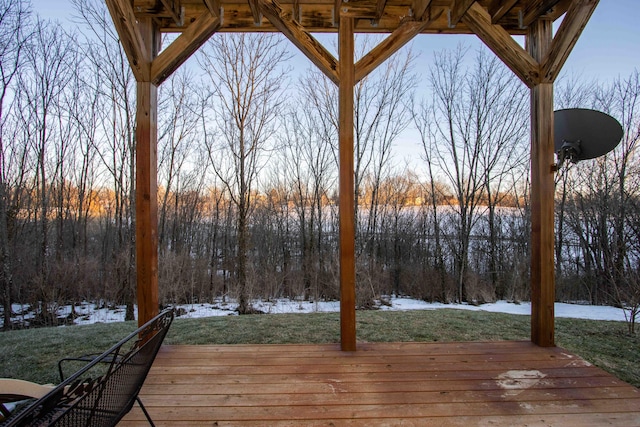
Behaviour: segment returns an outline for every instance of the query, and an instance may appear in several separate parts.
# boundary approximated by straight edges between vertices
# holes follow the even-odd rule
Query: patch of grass
[[[526,316],[447,309],[430,311],[387,312],[383,311],[358,311],[357,316],[357,335],[360,342],[452,341],[530,340],[530,317]],[[165,341],[168,344],[241,344],[330,343],[340,341],[339,313],[313,313],[307,314],[251,315],[175,320]],[[15,331],[0,333],[0,377],[19,378],[42,383],[57,383],[57,361],[63,357],[104,351],[136,328],[135,322],[118,323]],[[578,355],[636,387],[640,387],[640,336],[628,334],[625,323],[569,319],[556,319],[556,341],[558,345]]]
[[[579,355],[586,360],[635,386],[640,388],[640,335],[629,333],[626,324],[622,322],[579,320],[572,319],[556,319],[556,345]]]

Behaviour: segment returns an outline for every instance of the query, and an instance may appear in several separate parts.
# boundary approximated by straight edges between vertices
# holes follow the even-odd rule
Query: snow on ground
[[[465,310],[495,312],[522,315],[531,315],[531,302],[514,303],[503,301],[479,305],[428,303],[424,301],[410,298],[392,297],[387,300],[389,305],[385,303],[379,307],[381,311],[433,310],[446,308]],[[338,301],[320,302],[297,301],[286,299],[271,301],[260,301],[254,302],[253,307],[267,314],[291,313],[338,312],[340,305]],[[559,318],[574,318],[598,320],[625,321],[625,315],[622,309],[608,306],[598,306],[562,303],[555,303],[555,315]],[[124,321],[125,313],[124,307],[97,308],[95,304],[86,303],[73,307],[76,317],[74,323],[79,324],[103,323]],[[188,304],[176,306],[180,318],[195,318],[219,316],[237,315],[237,304],[233,302],[224,302],[220,300],[211,304]],[[14,305],[15,321],[28,321],[34,316],[27,306]],[[58,317],[65,317],[71,314],[71,306],[64,306],[57,311]]]
[[[420,309],[424,310],[445,308],[502,313],[521,315],[531,315],[531,302],[513,303],[505,301],[501,301],[479,305],[428,303],[419,300],[399,298],[392,300],[392,307],[381,307],[381,310],[413,310]],[[573,318],[597,320],[625,321],[625,316],[623,310],[619,308],[608,306],[600,306],[560,303],[555,303],[555,317],[562,318]]]

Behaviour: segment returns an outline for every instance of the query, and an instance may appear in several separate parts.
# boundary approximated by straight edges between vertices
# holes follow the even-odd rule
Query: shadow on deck
[[[563,349],[538,347],[529,342],[499,342],[435,343],[359,343],[357,353],[340,352],[338,344],[316,345],[255,345],[163,346],[142,389],[141,396],[156,425],[175,426],[471,426],[481,425],[502,426],[526,425],[531,426],[640,426],[640,390],[616,378]],[[121,426],[147,425],[141,410],[135,405],[130,414],[121,422]]]

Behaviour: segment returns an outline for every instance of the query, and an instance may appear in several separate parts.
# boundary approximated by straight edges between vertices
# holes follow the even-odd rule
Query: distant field
[[[357,340],[370,342],[528,340],[530,336],[530,316],[442,309],[431,311],[384,312],[380,311],[357,311]],[[0,377],[18,378],[43,383],[57,383],[57,361],[62,357],[103,351],[136,328],[135,321],[105,324],[0,332]],[[313,343],[339,342],[339,313],[311,313],[234,316],[175,320],[165,342],[169,344]],[[640,334],[628,334],[626,323],[620,322],[568,319],[556,319],[556,344],[578,355],[635,386],[640,388]]]

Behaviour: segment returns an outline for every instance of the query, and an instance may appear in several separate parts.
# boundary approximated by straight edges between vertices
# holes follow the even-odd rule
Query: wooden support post
[[[355,287],[355,231],[354,156],[354,95],[355,77],[354,54],[354,21],[352,17],[341,16],[339,26],[339,179],[340,269],[340,291],[341,347],[343,351],[356,351]]]
[[[554,176],[553,105],[553,83],[538,83],[531,88],[531,227],[531,299],[532,303],[531,334],[532,342],[540,346],[547,347],[554,346],[554,312],[555,290],[554,247]],[[543,63],[550,49],[552,40],[552,21],[540,19],[530,25],[527,36],[527,45],[530,55],[540,63]]]
[[[157,196],[157,87],[149,82],[137,82],[136,146],[136,255],[137,279],[138,324],[142,325],[158,314],[159,309],[158,290],[158,277]]]
[[[137,285],[138,322],[141,326],[159,313],[158,284],[158,246],[157,225],[158,221],[157,186],[157,86],[149,81],[137,81],[136,139],[136,263]],[[159,49],[160,35],[155,25],[151,19],[140,19],[138,24],[146,49],[150,53],[146,61],[146,67],[151,68],[151,63],[156,56]]]

